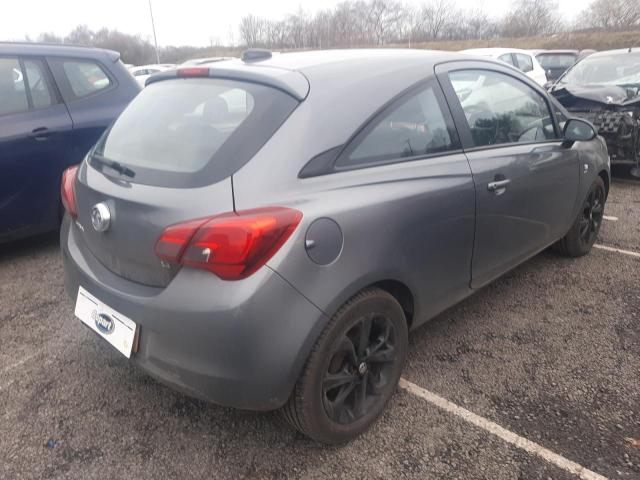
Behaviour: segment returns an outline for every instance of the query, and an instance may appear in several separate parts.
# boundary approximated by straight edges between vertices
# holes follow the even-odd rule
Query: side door
[[[563,146],[561,134],[547,96],[540,88],[506,68],[481,62],[462,62],[437,66],[437,73],[452,111],[455,123],[471,168],[476,187],[476,224],[471,285],[475,288],[484,285],[543,249],[564,235],[576,201],[579,179],[579,161],[577,152]]]
[[[46,65],[41,58],[21,57],[0,57],[0,239],[4,240],[56,228],[60,212],[59,193],[61,172],[66,168],[71,129],[71,119],[65,106],[61,101]]]
[[[75,163],[79,162],[97,141],[104,131],[120,113],[126,105],[115,94],[118,85],[116,79],[100,61],[86,58],[63,58],[51,57],[47,59],[73,120],[73,150],[72,155]]]

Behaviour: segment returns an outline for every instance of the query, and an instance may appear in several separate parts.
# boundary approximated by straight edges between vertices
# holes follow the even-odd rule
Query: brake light
[[[297,210],[283,207],[271,207],[237,212],[233,212],[211,217],[192,220],[167,227],[156,243],[155,252],[158,257],[171,262],[208,270],[225,280],[238,280],[248,277],[260,268],[275,254],[291,235],[301,220],[303,214]]]
[[[77,176],[79,165],[75,165],[68,168],[63,172],[61,184],[61,195],[63,206],[72,218],[77,218],[77,208],[75,192],[75,183]]]
[[[209,77],[209,68],[199,67],[190,67],[188,68],[182,68],[177,70],[177,77]]]

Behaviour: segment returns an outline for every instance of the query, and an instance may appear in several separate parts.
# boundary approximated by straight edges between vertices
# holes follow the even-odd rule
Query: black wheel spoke
[[[324,378],[323,383],[323,388],[326,392],[332,390],[336,388],[353,382],[357,380],[357,376],[345,371],[341,371],[337,373],[327,373]]]
[[[581,237],[583,237],[588,234],[589,228],[591,223],[589,219],[585,218],[583,218],[580,223],[580,233]]]
[[[604,206],[600,203],[593,207],[592,212],[595,215],[602,215],[604,210]]]
[[[366,351],[370,344],[370,337],[373,320],[371,315],[364,318],[361,323],[361,328],[359,333],[357,349],[357,353],[359,358],[361,358],[366,355]]]
[[[367,361],[371,363],[386,363],[393,362],[395,356],[395,352],[392,346],[385,349],[379,350],[373,354],[372,354],[367,357]]]
[[[360,383],[357,387],[355,394],[355,412],[358,417],[362,416],[366,413],[367,393],[368,383],[368,379],[369,373],[366,373],[363,377]]]
[[[355,381],[342,387],[338,394],[333,401],[330,402],[335,412],[340,416],[340,410],[342,410],[346,407],[345,405],[345,401],[354,390],[358,384]]]

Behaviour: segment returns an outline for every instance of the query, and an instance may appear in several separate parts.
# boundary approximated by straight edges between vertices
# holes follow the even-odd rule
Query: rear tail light
[[[63,172],[61,184],[61,195],[63,206],[72,218],[77,218],[77,208],[75,192],[75,183],[77,176],[79,165],[75,165],[68,168]]]
[[[260,268],[275,254],[291,235],[301,220],[303,214],[297,210],[281,207],[272,207],[228,213],[217,216],[192,220],[167,227],[156,243],[155,252],[158,257],[170,262],[208,270],[225,280],[236,280],[246,278]]]

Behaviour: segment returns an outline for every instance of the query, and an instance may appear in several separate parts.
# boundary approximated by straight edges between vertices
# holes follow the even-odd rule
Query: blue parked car
[[[82,47],[34,44],[0,43],[0,243],[57,229],[63,213],[59,192],[62,173],[68,166],[79,163],[103,132],[137,94],[140,87],[121,62],[119,53],[113,51]]]

